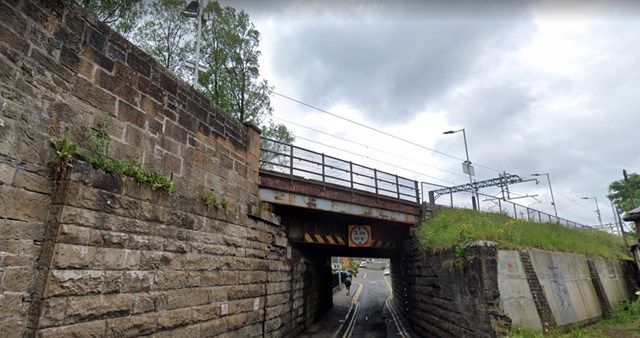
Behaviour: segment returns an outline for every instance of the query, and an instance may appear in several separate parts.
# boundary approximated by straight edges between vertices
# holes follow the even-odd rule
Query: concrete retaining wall
[[[522,260],[522,252],[500,250],[498,254],[498,282],[500,290],[500,300],[503,310],[511,319],[514,326],[539,330],[555,327],[566,328],[578,326],[597,321],[612,310],[617,308],[621,302],[630,299],[628,287],[623,271],[624,262],[611,259],[589,259],[583,255],[530,249],[526,250],[535,274],[535,279],[525,273]],[[538,297],[534,297],[538,283],[542,292],[538,292]]]
[[[638,276],[633,273],[633,262],[597,258],[591,259],[579,254],[552,252],[533,249],[520,251],[498,250],[493,243],[479,241],[461,250],[447,249],[426,252],[413,241],[407,241],[403,254],[392,259],[392,264],[397,274],[393,274],[394,306],[405,313],[416,332],[422,336],[453,337],[495,337],[504,335],[512,326],[541,331],[553,328],[568,328],[587,324],[598,320],[620,305],[620,301],[629,300],[631,292],[637,285]]]

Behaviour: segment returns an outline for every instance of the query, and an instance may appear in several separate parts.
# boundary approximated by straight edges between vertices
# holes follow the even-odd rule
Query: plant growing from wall
[[[97,130],[91,129],[87,123],[85,127],[89,143],[89,148],[90,154],[83,156],[87,161],[96,167],[119,176],[128,176],[139,182],[149,184],[152,190],[164,190],[170,192],[176,192],[175,184],[161,172],[153,170],[149,171],[142,168],[140,164],[130,159],[114,159],[109,156],[108,152],[111,139],[108,133],[109,124],[108,121],[109,117],[107,114],[99,124]]]
[[[201,200],[208,206],[206,207],[212,207],[217,210],[221,208],[225,209],[228,207],[229,201],[225,199],[223,199],[219,201],[214,197],[212,191],[211,193],[210,191],[205,193],[201,196]]]
[[[48,165],[51,165],[53,169],[54,180],[54,184],[59,184],[63,178],[67,176],[69,168],[72,168],[72,161],[73,157],[79,154],[78,147],[75,143],[71,142],[70,133],[66,132],[63,138],[57,139],[51,139],[51,145],[55,148],[56,154],[53,158],[48,161]]]

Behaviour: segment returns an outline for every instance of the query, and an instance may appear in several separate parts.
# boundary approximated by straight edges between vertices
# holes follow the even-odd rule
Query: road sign
[[[371,244],[371,225],[349,225],[349,247],[369,247]]]

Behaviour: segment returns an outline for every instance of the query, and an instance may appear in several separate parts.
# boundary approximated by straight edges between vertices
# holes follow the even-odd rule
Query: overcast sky
[[[606,197],[609,183],[622,178],[622,169],[640,173],[640,155],[637,129],[640,119],[640,5],[621,1],[518,1],[518,5],[508,4],[516,1],[387,1],[365,0],[339,1],[302,0],[298,1],[258,1],[226,0],[222,4],[245,10],[261,33],[261,73],[279,93],[395,136],[379,133],[276,95],[273,99],[275,122],[283,123],[297,135],[296,145],[378,168],[417,180],[448,186],[467,183],[469,178],[462,173],[460,162],[465,156],[462,134],[442,135],[442,131],[465,128],[470,159],[474,163],[477,181],[494,178],[503,171],[529,179],[531,173],[549,173],[559,216],[583,224],[598,225],[594,200],[582,200],[581,197],[596,197],[605,224],[613,219],[612,209]],[[510,186],[515,195],[539,195],[535,198],[522,198],[513,201],[553,214],[547,179],[543,177],[540,185],[530,182]],[[488,189],[482,193],[495,194],[496,190]]]

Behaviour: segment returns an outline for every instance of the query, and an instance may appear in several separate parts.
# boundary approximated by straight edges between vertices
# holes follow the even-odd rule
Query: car
[[[364,261],[360,263],[359,266],[361,268],[365,268],[366,266],[366,262]]]
[[[383,270],[383,275],[386,276],[390,275],[390,269],[387,268]]]

